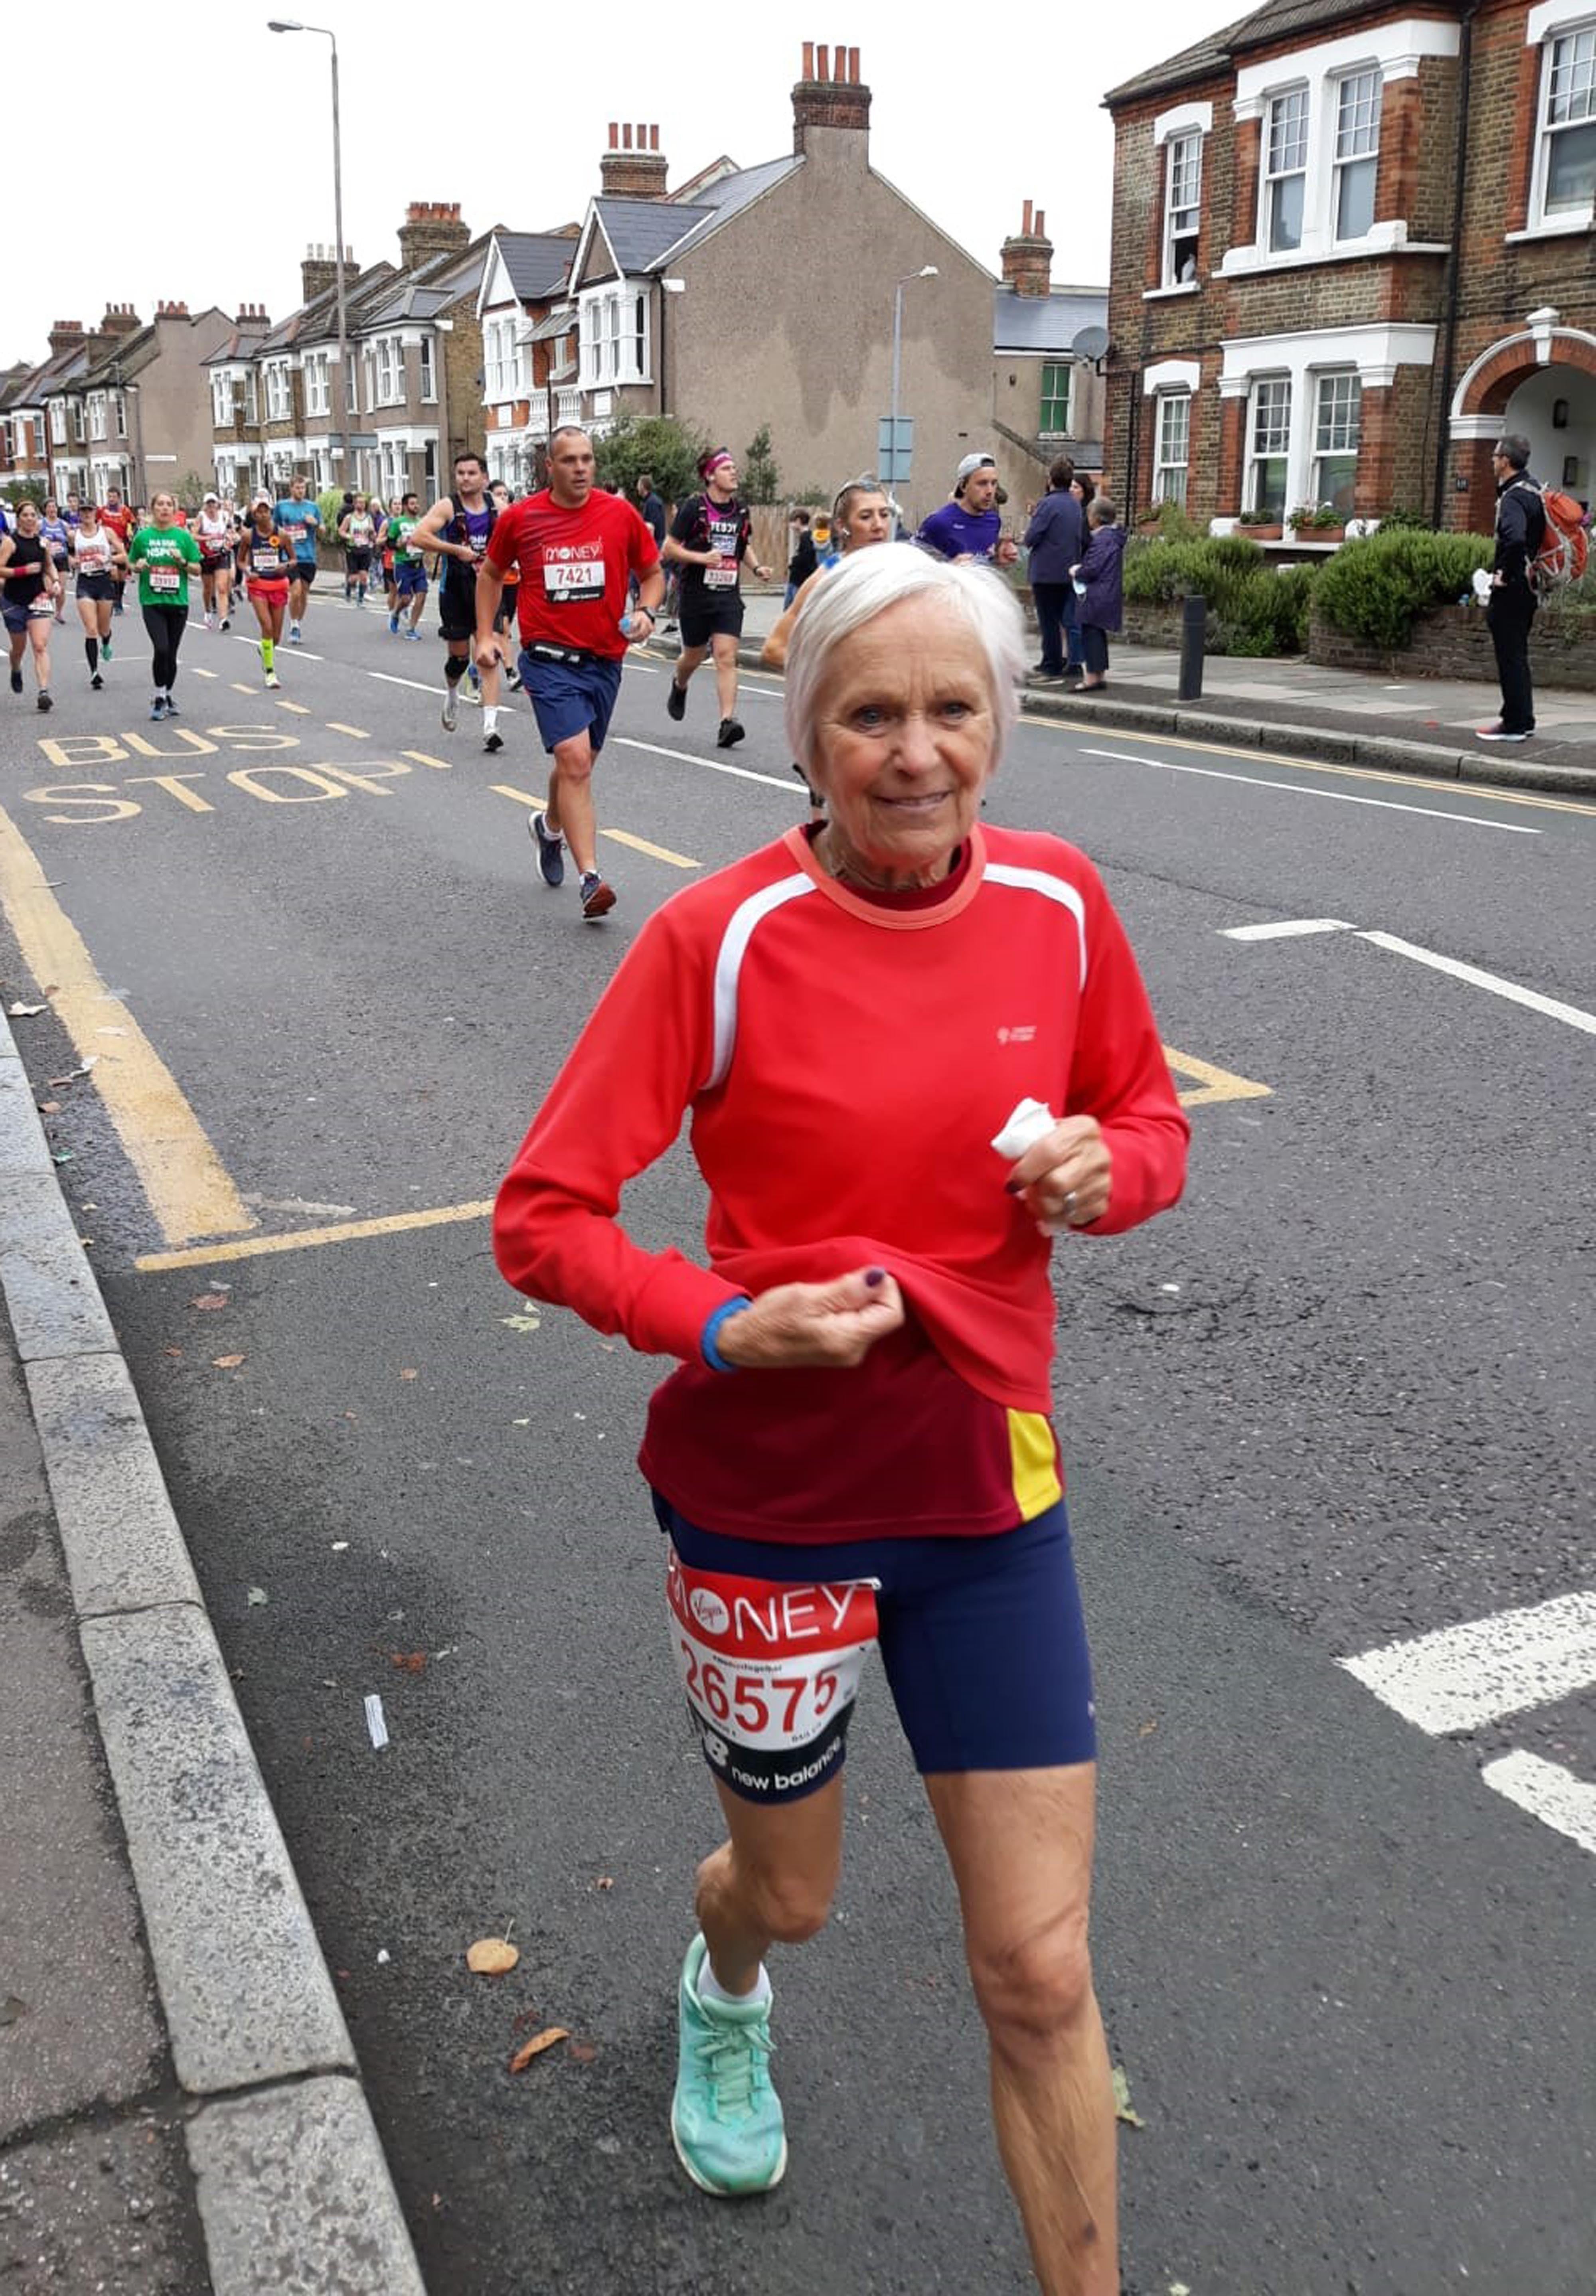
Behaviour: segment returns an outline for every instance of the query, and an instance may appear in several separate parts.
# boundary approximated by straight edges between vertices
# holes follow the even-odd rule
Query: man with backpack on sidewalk
[[[1522,742],[1536,729],[1528,648],[1530,634],[1542,594],[1583,574],[1589,558],[1582,506],[1568,495],[1543,488],[1528,472],[1529,442],[1521,435],[1507,434],[1496,442],[1492,465],[1497,486],[1495,546],[1487,601],[1487,621],[1493,638],[1502,698],[1501,718],[1493,726],[1477,728],[1478,739],[1492,742]]]

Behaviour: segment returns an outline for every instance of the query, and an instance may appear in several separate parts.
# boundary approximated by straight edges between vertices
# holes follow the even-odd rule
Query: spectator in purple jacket
[[[1101,691],[1107,684],[1108,634],[1123,627],[1123,560],[1128,537],[1117,524],[1117,508],[1107,496],[1098,495],[1087,512],[1090,537],[1082,558],[1071,571],[1076,595],[1085,672],[1080,689],[1082,693]]]

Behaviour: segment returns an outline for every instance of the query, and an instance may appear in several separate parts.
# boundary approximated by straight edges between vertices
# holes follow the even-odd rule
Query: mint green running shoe
[[[701,2000],[696,1987],[708,1961],[705,1939],[699,1934],[688,1948],[679,1985],[679,2070],[670,2120],[674,2147],[687,2172],[703,2190],[720,2196],[736,2197],[765,2192],[778,2184],[786,2168],[787,2152],[781,2104],[769,2081],[769,2000],[748,2007]]]

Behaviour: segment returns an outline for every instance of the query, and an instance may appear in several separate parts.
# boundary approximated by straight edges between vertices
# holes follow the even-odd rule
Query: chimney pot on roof
[[[659,201],[667,196],[668,160],[660,150],[659,127],[625,122],[618,133],[613,127],[610,150],[600,158],[601,196]]]
[[[1050,263],[1053,249],[1046,236],[1043,213],[1028,200],[1024,204],[1022,232],[1004,241],[1000,255],[1002,280],[1018,295],[1044,299],[1050,291]]]
[[[859,78],[859,51],[837,46],[834,52],[826,45],[806,41],[803,45],[803,77],[793,91],[794,153],[806,154],[808,132],[813,128],[853,130],[866,139],[860,154],[867,157],[871,91]]]

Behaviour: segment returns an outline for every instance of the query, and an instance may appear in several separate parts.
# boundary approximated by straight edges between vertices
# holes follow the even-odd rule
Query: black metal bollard
[[[1202,697],[1205,628],[1207,615],[1206,599],[1193,593],[1183,599],[1178,691],[1179,701],[1195,701]]]

